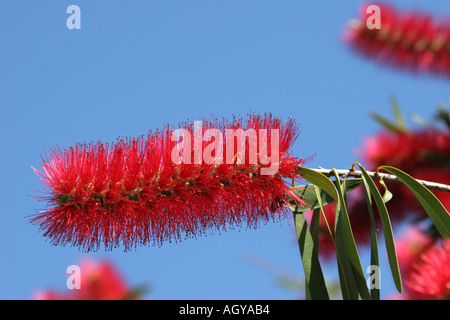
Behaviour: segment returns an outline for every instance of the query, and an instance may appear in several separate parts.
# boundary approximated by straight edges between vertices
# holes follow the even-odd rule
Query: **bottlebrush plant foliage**
[[[294,212],[305,271],[315,269],[315,273],[306,273],[307,297],[327,298],[322,276],[318,277],[320,265],[319,257],[329,260],[334,256],[340,270],[346,270],[346,276],[339,275],[343,297],[348,299],[369,298],[369,294],[363,282],[363,273],[356,245],[370,246],[371,254],[371,265],[378,266],[377,230],[382,230],[393,278],[400,293],[406,288],[405,294],[393,297],[397,299],[446,299],[450,294],[447,284],[450,280],[448,276],[450,268],[444,265],[448,255],[448,240],[450,236],[450,215],[443,205],[448,205],[449,193],[426,189],[415,179],[417,175],[427,179],[448,182],[449,178],[450,149],[448,121],[450,114],[441,108],[435,118],[447,125],[426,123],[428,128],[409,130],[397,105],[394,100],[393,109],[397,120],[391,122],[377,114],[373,115],[383,126],[383,131],[375,136],[365,138],[366,143],[359,155],[367,162],[372,170],[384,169],[400,178],[403,183],[386,183],[376,178],[376,174],[369,176],[362,166],[362,178],[354,178],[354,168],[348,172],[349,177],[342,179],[336,174],[333,182],[321,174],[306,168],[299,169],[305,178],[314,184],[295,187],[314,211],[304,213],[310,216],[310,228],[305,227],[307,219],[303,217],[304,208],[294,205],[291,208]],[[410,242],[418,251],[406,250],[404,242],[395,242],[390,224],[413,219],[413,228],[423,235],[417,245]],[[432,264],[425,261],[428,256],[432,257],[440,269],[439,275],[427,277],[425,270],[430,270],[437,274]],[[413,178],[390,165],[400,165],[411,170]],[[380,294],[376,287],[370,290],[370,298],[377,299]],[[406,280],[402,281],[400,274],[400,269],[405,275]],[[307,289],[315,290],[313,296]],[[400,254],[397,260],[397,248]],[[346,265],[346,258],[351,260]],[[333,184],[337,191],[333,191]]]
[[[238,153],[233,154],[234,163],[208,162],[203,159],[198,164],[173,163],[173,151],[179,141],[171,138],[169,126],[163,131],[135,139],[121,140],[111,146],[101,143],[78,145],[67,150],[56,149],[48,154],[41,171],[34,169],[47,187],[48,197],[40,197],[50,205],[31,218],[31,222],[39,225],[56,245],[72,244],[86,250],[98,249],[102,242],[107,250],[122,244],[126,251],[138,244],[161,243],[165,240],[179,239],[182,234],[194,236],[213,228],[219,229],[246,223],[254,228],[262,221],[280,219],[280,212],[293,212],[299,245],[306,277],[306,297],[313,299],[329,299],[319,260],[319,222],[321,218],[325,221],[334,246],[340,273],[340,285],[344,299],[379,299],[379,288],[368,288],[352,229],[346,195],[354,189],[363,186],[369,203],[373,202],[378,210],[377,216],[381,224],[393,277],[399,291],[403,291],[390,219],[385,204],[390,198],[388,190],[382,197],[371,175],[360,165],[361,179],[342,179],[333,168],[334,180],[314,170],[302,166],[305,160],[295,158],[289,153],[298,130],[291,119],[286,123],[269,115],[248,117],[246,123],[237,118],[231,123],[205,121],[204,128],[224,129],[228,127],[239,129],[275,129],[279,134],[279,171],[272,175],[261,175],[260,170],[264,164],[246,164],[250,156],[247,152],[243,163],[237,163]],[[395,175],[413,192],[443,237],[450,237],[450,215],[434,195],[419,182],[395,167],[380,167]],[[377,230],[371,204],[369,210],[372,258],[371,265],[378,265]],[[333,221],[325,213],[324,206],[335,203]],[[314,209],[310,227],[303,212]],[[291,187],[294,181],[308,181],[313,184]],[[194,133],[195,128],[183,125],[187,133]],[[209,145],[203,141],[200,150],[205,151]],[[248,142],[246,150],[252,150]],[[259,145],[258,154],[263,150]]]
[[[372,113],[373,118],[377,120],[383,128],[373,136],[364,136],[363,141],[363,146],[357,149],[357,154],[369,170],[376,170],[379,166],[386,165],[401,168],[417,179],[437,182],[445,184],[450,181],[450,126],[445,120],[448,115],[442,105],[435,117],[437,121],[433,123],[428,122],[426,126],[418,125],[412,128],[408,126],[396,100],[392,99],[392,108],[396,119],[392,121],[376,113]],[[389,190],[394,196],[386,205],[389,210],[392,223],[397,224],[413,219],[421,222],[429,216],[419,202],[406,186],[396,183],[388,183]],[[357,243],[366,246],[370,243],[370,220],[364,193],[360,188],[348,195],[348,203],[350,219],[359,227],[354,230],[354,236]],[[320,238],[321,256],[328,259],[334,257],[334,247],[325,222],[322,217],[320,227],[323,236]],[[434,194],[446,209],[450,207],[450,192],[432,190]],[[329,222],[334,223],[334,212],[336,204],[334,203],[325,208]],[[431,234],[437,234],[433,224],[427,232]],[[380,220],[375,216],[376,226],[380,226]],[[378,189],[383,193],[383,186],[377,184]],[[422,118],[421,123],[425,122]],[[373,210],[377,210],[375,206]]]
[[[235,118],[232,122],[203,119],[200,134],[208,138],[192,149],[183,148],[179,155],[185,162],[174,161],[173,151],[180,141],[171,136],[176,127],[168,127],[142,137],[119,140],[113,144],[102,143],[80,144],[65,150],[57,148],[47,153],[41,169],[34,169],[46,187],[46,195],[39,198],[47,203],[47,207],[30,218],[55,245],[73,245],[87,251],[99,249],[102,244],[108,250],[122,245],[127,251],[139,245],[158,244],[229,227],[242,226],[256,227],[262,222],[278,219],[293,214],[305,277],[305,291],[307,299],[330,299],[319,256],[330,253],[336,257],[341,293],[344,299],[380,299],[380,288],[367,282],[356,243],[362,239],[370,246],[371,267],[379,267],[378,229],[382,234],[392,277],[399,293],[405,286],[407,298],[448,298],[450,215],[446,208],[450,203],[448,195],[430,189],[450,191],[450,186],[421,181],[416,178],[448,182],[450,114],[441,109],[437,118],[449,126],[445,129],[424,129],[409,131],[398,110],[394,108],[397,121],[391,122],[378,115],[373,116],[385,126],[386,131],[367,139],[361,155],[370,171],[356,161],[345,174],[333,168],[324,174],[322,170],[303,167],[307,161],[292,155],[291,148],[298,134],[298,128],[293,120],[283,121],[270,115],[250,115],[245,119]],[[380,59],[392,66],[450,76],[450,35],[448,22],[436,22],[433,18],[417,13],[400,13],[391,7],[381,5],[381,30],[367,30],[362,22],[354,24],[347,37],[353,47],[368,56]],[[429,242],[415,254],[401,250],[399,260],[391,223],[400,220],[411,211],[418,211],[420,219],[427,219]],[[258,157],[272,149],[274,136],[279,138],[276,173],[261,174],[269,166],[265,160],[250,162],[252,146],[246,142],[244,155],[236,149],[228,150],[226,140],[221,140],[209,130],[224,132],[228,129],[253,130],[258,144],[255,148]],[[191,124],[180,124],[178,132],[195,136],[197,129]],[[208,160],[197,157],[197,152],[210,154]],[[225,151],[221,162],[217,157],[219,148]],[[401,261],[413,261],[407,271]],[[266,141],[265,149],[261,148],[260,140]],[[402,281],[401,270],[407,275]],[[214,153],[210,148],[214,139]],[[271,132],[264,137],[262,132]],[[231,164],[223,159],[232,159]],[[293,185],[303,181],[301,186]]]

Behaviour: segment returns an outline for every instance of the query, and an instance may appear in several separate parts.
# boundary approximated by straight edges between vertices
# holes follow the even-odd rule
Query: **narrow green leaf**
[[[391,100],[391,106],[394,114],[396,127],[401,131],[402,131],[406,132],[408,129],[407,124],[404,117],[397,100],[395,97],[392,97]]]
[[[342,260],[336,249],[337,257],[337,261],[339,274],[340,284],[335,286],[341,290],[343,298],[346,299],[351,299],[350,295],[347,288],[352,286],[347,284],[346,276],[340,272],[343,269],[342,264]],[[320,210],[323,217],[331,238],[334,245],[336,247],[334,234],[331,229],[326,214],[325,214],[322,202],[322,196],[323,192],[316,186],[314,186],[316,193],[317,201],[319,205],[319,208],[315,210]],[[314,219],[312,219],[311,228],[313,230]],[[320,221],[319,217],[316,218]],[[314,239],[314,234],[313,237]]]
[[[415,113],[412,113],[410,116],[411,120],[423,127],[426,128],[433,130],[440,130],[435,126],[431,123],[431,122],[419,115]]]
[[[378,249],[377,230],[373,211],[372,204],[372,198],[370,193],[370,189],[365,178],[363,178],[364,188],[370,218],[371,228],[371,265],[379,268],[379,253]],[[372,300],[380,300],[380,289],[376,287],[372,288],[369,286]],[[377,283],[381,283],[379,278]]]
[[[407,132],[408,129],[407,124],[397,101],[395,97],[391,97],[391,106],[394,116],[395,121],[391,121],[384,117],[373,111],[370,114],[370,116],[385,128],[390,131],[398,133],[399,132]]]
[[[348,293],[351,299],[359,298],[366,299],[371,299],[365,277],[351,227],[346,203],[344,197],[345,192],[344,188],[345,184],[341,184],[339,188],[337,189],[339,198],[339,210],[336,211],[335,222],[335,232],[336,248],[342,259],[342,266],[341,275],[346,275],[349,286],[349,292]],[[336,171],[333,169],[337,181],[339,181],[339,177]]]
[[[442,167],[446,167],[450,166],[450,160],[448,156],[449,155],[440,154],[424,151],[423,150],[422,155],[427,161],[434,162],[435,165],[438,165]]]
[[[438,112],[435,116],[436,121],[437,120],[444,121],[448,128],[450,128],[450,110],[447,110],[445,106],[443,104],[439,104],[438,108]]]
[[[339,287],[341,291],[343,299],[348,300],[354,299],[358,299],[357,288],[354,282],[353,277],[351,273],[351,267],[346,255],[345,247],[341,250],[336,244],[335,235],[332,231],[323,207],[322,200],[322,196],[323,192],[316,185],[315,188],[317,200],[323,217],[329,232],[331,238],[336,249],[336,253],[339,276],[339,280],[340,284]],[[335,216],[338,215],[339,205],[339,201],[336,207]],[[340,240],[339,244],[340,246],[345,243]]]
[[[387,209],[384,202],[383,198],[380,193],[373,180],[368,174],[363,166],[359,165],[364,178],[370,190],[370,192],[377,206],[382,226],[388,259],[391,271],[396,287],[399,292],[402,292],[402,286],[400,273],[399,269],[394,240],[392,228],[390,220]]]
[[[348,260],[343,255],[340,250],[336,249],[336,255],[339,275],[339,284],[338,288],[340,288],[343,298],[347,300],[358,299],[357,288],[355,284],[354,285],[354,280],[350,273],[347,274],[341,270],[346,270],[351,271],[351,267]],[[322,196],[323,192],[316,185],[315,188],[317,200],[319,204],[319,208],[321,212],[333,243],[336,248],[335,236],[332,231],[323,207],[322,200]],[[337,205],[335,215],[338,215],[337,211],[339,207]],[[350,293],[353,292],[353,295]],[[344,252],[345,255],[345,249]]]
[[[371,112],[370,115],[370,116],[385,128],[393,132],[398,133],[396,132],[401,132],[401,129],[397,127],[397,125],[386,118],[382,116],[375,112]]]
[[[318,209],[314,209],[311,219],[310,226],[310,231],[312,238],[313,241],[315,245],[314,247],[315,251],[315,253],[318,257],[319,250],[319,246],[320,228],[320,218],[321,212],[320,208],[316,208]]]
[[[322,192],[320,188],[316,186],[314,186],[317,201],[321,212],[336,250],[336,255],[339,275],[339,279],[340,287],[343,299],[348,300],[354,300],[358,299],[358,291],[352,273],[352,268],[346,254],[345,243],[344,241],[340,241],[336,244],[334,231],[332,231],[326,215],[324,211],[322,200],[324,192]],[[339,201],[336,207],[335,216],[339,215]],[[338,234],[341,238],[344,232]],[[340,181],[335,181],[338,186]]]
[[[383,169],[387,171],[396,176],[411,190],[423,207],[441,235],[441,236],[446,237],[450,237],[450,215],[449,213],[435,195],[423,185],[406,173],[396,168],[388,166],[382,166],[378,169]]]
[[[332,231],[331,230],[326,214],[325,214],[321,197],[320,187],[319,189],[316,185],[315,187],[314,185],[317,199],[317,201],[319,204],[319,208],[323,217],[327,227],[330,235],[333,242],[334,244],[334,235]]]
[[[304,167],[298,167],[296,170],[302,177],[311,183],[317,186],[325,192],[330,196],[337,202],[339,197],[338,195],[335,186],[331,180],[323,174],[311,169]]]
[[[319,201],[320,200],[323,206],[327,205],[336,201],[328,193],[320,191],[319,199],[316,194],[316,189],[313,184],[303,185],[292,188],[291,190],[303,200],[307,204],[302,206],[297,206],[295,201],[291,198],[287,196],[287,200],[292,206],[289,208],[294,212],[303,212],[311,210],[320,208]],[[362,179],[358,178],[346,180],[346,194],[354,190],[358,187],[362,185]],[[336,180],[332,183],[336,186]]]
[[[345,236],[345,231],[342,224],[340,217],[340,209],[341,205],[339,201],[335,210],[334,240],[334,244],[336,249],[336,255],[338,267],[339,280],[342,296],[344,300],[357,300],[359,296],[358,293],[357,287],[354,280],[352,268],[347,254]]]
[[[334,240],[336,251],[336,256],[338,264],[339,279],[343,300],[357,300],[359,297],[358,291],[353,274],[353,271],[347,251],[346,239],[345,235],[346,231],[343,225],[340,212],[340,205],[337,205],[335,213]]]
[[[319,300],[329,300],[329,297],[318,255],[318,251],[315,247],[319,244],[314,242],[313,238],[308,227],[304,214],[298,213],[294,213],[294,218],[298,241],[300,251],[305,275],[306,289],[306,295],[308,299]]]

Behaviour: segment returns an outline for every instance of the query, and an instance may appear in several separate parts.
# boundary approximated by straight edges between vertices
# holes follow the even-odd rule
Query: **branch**
[[[428,181],[415,179],[420,183],[429,189],[446,192],[450,192],[450,185],[447,185]],[[390,174],[383,173],[379,173],[367,171],[368,174],[375,180],[380,180],[381,178],[385,181],[389,182],[402,183],[402,181],[395,176]],[[341,170],[335,170],[339,176],[347,177],[349,176],[354,177],[358,177],[358,178],[362,176],[362,172],[357,170],[345,170],[339,169]],[[317,169],[311,169],[323,174],[328,177],[334,176],[333,170],[329,169],[325,169],[320,167]]]

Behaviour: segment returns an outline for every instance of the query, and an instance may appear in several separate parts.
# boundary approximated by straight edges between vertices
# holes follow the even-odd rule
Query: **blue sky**
[[[302,269],[292,223],[287,220],[265,225],[256,230],[233,230],[155,247],[138,247],[136,251],[124,252],[119,248],[113,251],[84,254],[74,247],[53,247],[26,218],[45,205],[33,198],[42,187],[30,166],[40,167],[42,153],[56,146],[69,147],[79,142],[102,140],[114,142],[118,137],[139,135],[163,126],[210,116],[230,118],[235,115],[270,112],[281,118],[295,117],[300,124],[301,134],[293,149],[296,156],[301,157],[317,154],[310,167],[348,168],[357,159],[353,149],[361,145],[363,136],[375,133],[379,127],[368,115],[371,109],[390,116],[389,98],[394,94],[407,115],[414,112],[430,118],[438,103],[449,104],[449,80],[426,76],[417,76],[384,68],[354,54],[340,40],[348,19],[356,18],[361,1],[270,1],[260,0],[126,1],[35,1],[9,0],[0,2],[0,174],[0,299],[29,299],[36,289],[49,288],[65,290],[67,265],[78,264],[81,257],[112,260],[132,286],[146,283],[152,288],[144,298],[155,299],[294,299],[298,294],[277,286],[274,275],[249,263],[242,257],[249,253],[301,277]],[[399,1],[390,1],[400,8],[421,8],[436,15],[450,14],[450,4],[447,0],[431,1]],[[67,6],[77,4],[81,10],[81,30],[69,30],[66,26]],[[388,271],[382,271],[382,295],[389,295],[393,288]],[[326,273],[332,278],[336,276],[333,266],[326,266]]]

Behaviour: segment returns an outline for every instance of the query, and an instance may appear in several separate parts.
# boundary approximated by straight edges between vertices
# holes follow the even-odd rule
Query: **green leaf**
[[[382,116],[375,112],[371,112],[370,115],[371,117],[379,123],[385,128],[393,132],[398,133],[396,132],[401,132],[401,129],[397,127],[397,125],[386,118]]]
[[[440,130],[435,126],[431,123],[431,122],[419,115],[415,113],[412,113],[410,116],[411,120],[418,124],[419,125],[425,128],[433,130]]]
[[[123,300],[135,300],[142,299],[143,295],[149,291],[148,285],[144,284],[133,288],[122,297]]]
[[[377,230],[373,211],[372,204],[372,198],[370,194],[370,189],[368,185],[366,180],[364,178],[364,189],[366,197],[370,219],[371,227],[371,257],[370,261],[371,265],[379,268],[379,254],[378,249]],[[375,287],[376,288],[370,288],[370,291],[372,300],[380,300],[380,289]],[[378,283],[380,283],[380,279],[378,279]]]
[[[307,204],[304,206],[297,206],[295,201],[291,198],[287,196],[287,199],[292,206],[289,208],[294,212],[303,212],[312,210],[320,208],[320,204],[318,200],[320,199],[322,206],[325,206],[336,201],[327,193],[320,190],[319,191],[320,194],[319,199],[316,194],[316,187],[312,184],[307,185],[303,185],[292,188],[291,190],[303,200]],[[348,193],[354,190],[358,187],[362,185],[362,178],[356,178],[354,179],[349,179],[345,181],[346,191]],[[333,183],[336,187],[337,184],[335,180]]]
[[[425,210],[442,237],[450,237],[450,215],[449,213],[435,195],[423,185],[406,173],[396,168],[388,166],[381,166],[379,169],[385,170],[394,175],[398,178],[410,189],[421,204]]]
[[[394,115],[396,127],[401,131],[406,132],[408,129],[407,124],[399,106],[397,99],[394,97],[392,97],[391,100],[391,105]]]
[[[450,127],[450,110],[447,110],[444,105],[440,104],[438,107],[438,112],[435,117],[436,121],[437,120],[443,121],[446,124],[449,129]]]
[[[323,217],[336,250],[337,263],[338,267],[340,288],[342,293],[342,297],[347,300],[352,299],[358,299],[357,288],[355,284],[354,280],[351,274],[351,266],[346,256],[345,246],[342,251],[337,247],[334,234],[331,229],[327,218],[323,208],[322,201],[322,196],[323,192],[316,186],[314,186],[316,193],[317,200]],[[339,207],[337,205],[335,215],[339,214],[338,213]],[[338,243],[341,245],[341,242]],[[342,270],[346,270],[345,272]]]
[[[382,199],[383,197],[383,202],[386,203],[392,199],[393,195],[388,189],[387,186],[383,180],[381,179],[379,182],[385,190],[385,194],[384,192]]]
[[[310,226],[310,231],[314,244],[315,254],[318,255],[319,246],[320,228],[320,220],[321,210],[321,208],[314,209],[311,219]]]
[[[359,295],[358,294],[358,290],[354,280],[352,268],[347,254],[345,236],[345,230],[343,230],[343,223],[338,220],[339,216],[340,206],[338,202],[338,206],[336,206],[335,216],[334,237],[334,243],[336,250],[336,254],[338,269],[340,286],[343,299],[346,300],[357,300]]]
[[[443,167],[449,167],[450,165],[450,160],[448,156],[448,155],[433,153],[427,151],[423,151],[421,155],[428,161],[436,163],[434,164]]]
[[[338,176],[334,183],[326,176],[311,169],[305,168],[298,168],[298,172],[305,179],[315,185],[314,188],[308,186],[304,194],[314,189],[317,193],[316,200],[310,201],[311,205],[320,207],[326,220],[326,217],[323,211],[323,205],[322,200],[329,201],[337,201],[336,214],[335,236],[337,239],[335,242],[339,273],[342,295],[344,299],[359,299],[361,296],[366,299],[370,299],[370,295],[367,288],[364,275],[357,252],[355,257],[356,246],[354,242],[353,236],[349,227],[348,214],[345,207],[345,201],[341,195],[350,191],[361,185],[362,179],[352,179],[345,182],[345,186],[349,183],[349,190],[343,190]],[[341,203],[345,210],[342,210],[347,214],[339,214]],[[325,192],[329,198],[323,196]],[[327,222],[328,227],[331,235],[331,230]],[[341,196],[336,189],[340,190]],[[353,246],[350,244],[353,239]],[[310,206],[307,210],[311,210]]]
[[[391,97],[391,107],[394,114],[395,123],[373,111],[370,114],[370,116],[388,130],[398,133],[399,132],[407,132],[408,128],[405,120],[395,97]]]
[[[340,260],[341,260],[341,267],[339,268],[340,278],[343,277],[345,287],[343,291],[343,296],[345,295],[350,299],[371,299],[370,295],[356,245],[351,227],[346,203],[344,197],[345,191],[344,187],[345,185],[343,182],[338,189],[339,202],[335,217],[335,236],[336,250]],[[339,177],[336,171],[333,169],[337,181],[339,181]]]
[[[339,275],[339,279],[340,283],[336,285],[337,289],[341,289],[342,295],[344,299],[351,299],[352,297],[350,293],[351,289],[349,288],[355,288],[353,291],[357,293],[356,287],[354,285],[353,277],[349,277],[341,271],[346,269],[346,267],[343,267],[343,260],[341,256],[338,252],[338,250],[336,250]],[[314,186],[316,193],[317,201],[319,205],[320,210],[325,222],[331,238],[334,245],[336,248],[335,236],[331,229],[326,215],[323,208],[322,202],[322,198],[323,192],[316,186]],[[313,216],[311,226],[311,230],[315,229],[313,226],[314,220],[314,214]],[[354,299],[358,298],[358,294],[355,294]],[[318,208],[314,211],[319,210]],[[338,206],[336,209],[338,210]],[[347,260],[344,261],[348,262]]]
[[[391,271],[396,287],[399,292],[402,292],[402,286],[400,273],[399,269],[394,240],[393,233],[390,220],[386,206],[384,200],[374,182],[365,169],[365,168],[358,164],[361,170],[364,179],[370,190],[370,192],[377,206],[382,226],[388,259]]]
[[[338,195],[335,186],[331,180],[323,174],[311,169],[304,167],[298,167],[296,170],[302,177],[311,183],[317,186],[325,192],[330,196],[337,202],[339,197]]]
[[[302,259],[303,267],[305,273],[306,291],[306,295],[308,299],[319,300],[329,300],[329,297],[322,270],[319,260],[317,247],[318,243],[314,241],[307,224],[304,214],[298,213],[294,213],[294,218],[297,234],[299,247]]]
[[[333,244],[335,244],[334,235],[330,227],[326,214],[325,214],[321,198],[321,194],[320,190],[321,189],[316,186],[314,186],[318,203],[319,203],[319,208],[314,210],[320,210],[321,213],[323,217],[328,230],[331,238],[333,242]],[[320,218],[319,221],[318,223],[320,223]],[[314,220],[311,221],[314,222]]]

